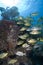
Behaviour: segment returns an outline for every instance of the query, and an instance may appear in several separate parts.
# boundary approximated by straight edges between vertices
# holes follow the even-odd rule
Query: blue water
[[[36,25],[37,24],[37,20],[39,17],[43,16],[43,0],[26,0],[27,1],[25,5],[23,5],[23,7],[26,5],[27,6],[27,8],[25,8],[25,10],[21,7],[22,8],[20,12],[20,14],[21,16],[26,17],[26,16],[30,16],[31,13],[33,13],[33,12],[38,12],[38,16],[32,18],[34,19],[34,22],[32,22],[32,25]],[[30,7],[28,7],[29,3],[31,3]],[[2,18],[0,14],[0,21]],[[0,6],[2,6],[3,7],[3,4],[0,4]],[[22,1],[22,2],[25,2],[25,1]],[[18,8],[18,9],[20,9]],[[5,7],[5,6],[4,6]],[[25,16],[24,16],[25,15]]]
[[[38,17],[43,16],[43,0],[32,0],[32,2],[30,8],[29,8],[20,14],[22,15],[25,16],[23,15],[27,16],[31,13],[34,12],[38,12],[39,13]],[[29,2],[29,1],[28,0],[28,2]],[[24,6],[25,6],[25,5],[24,4]],[[28,6],[27,5],[27,7],[28,7]]]

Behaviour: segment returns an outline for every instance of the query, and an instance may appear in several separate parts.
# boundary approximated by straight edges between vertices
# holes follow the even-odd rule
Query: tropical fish
[[[37,42],[35,39],[29,39],[31,40],[27,39],[27,41],[30,45],[30,43],[33,44]]]
[[[20,21],[16,23],[19,25],[23,24],[25,23]]]
[[[24,23],[28,22],[25,18]]]
[[[27,52],[28,51],[32,50],[32,46],[30,44],[29,47],[26,48]]]
[[[37,27],[32,27],[31,30],[41,30],[41,28]]]
[[[19,15],[18,20],[23,20],[23,18],[24,17],[20,16]]]
[[[41,28],[37,27],[31,27],[33,28],[28,28],[27,31],[34,31],[41,30]]]
[[[28,34],[25,34],[18,37],[21,39],[26,39],[29,35]]]
[[[27,54],[20,51],[17,51],[16,54],[18,56],[25,56]]]
[[[25,31],[27,28],[28,27],[23,27],[19,30],[21,31]]]
[[[30,46],[26,43],[25,43],[21,46],[24,48],[28,48]]]
[[[33,31],[29,33],[35,35],[42,33],[41,32],[33,30]]]
[[[22,41],[18,41],[16,46],[15,49],[20,48],[22,45],[24,41],[20,40]]]
[[[20,41],[16,44],[19,45],[23,44],[24,41]]]
[[[26,23],[23,25],[27,26],[31,26],[31,24],[30,23]]]
[[[8,56],[8,53],[1,53],[0,55],[0,59],[2,59]]]
[[[9,60],[8,64],[13,64],[17,62],[17,59],[13,59]]]
[[[25,31],[31,31],[31,28],[29,28]]]
[[[31,14],[33,16],[37,16],[39,14],[36,12]]]

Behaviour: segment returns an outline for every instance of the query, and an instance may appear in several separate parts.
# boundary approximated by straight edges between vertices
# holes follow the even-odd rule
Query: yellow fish
[[[37,42],[35,39],[29,39],[31,40],[28,39],[27,41],[28,43],[33,45],[33,44]]]
[[[19,30],[21,31],[25,31],[27,28],[28,27],[23,27]]]
[[[30,36],[28,34],[24,34],[25,35],[18,36],[20,37],[18,38],[25,39]]]
[[[28,23],[23,24],[26,26],[31,26],[31,24],[27,22]]]
[[[16,23],[19,25],[22,24],[24,24],[24,23],[20,21]]]
[[[4,59],[3,58],[7,57],[8,53],[1,53],[0,55],[0,59]]]
[[[16,44],[18,45],[21,45],[24,41],[20,41]]]
[[[28,48],[30,46],[26,43],[25,43],[21,46],[24,48]]]
[[[17,62],[17,59],[13,59],[9,60],[8,64],[13,64]]]
[[[41,32],[35,30],[31,32],[30,33],[30,34],[35,35],[42,33]]]

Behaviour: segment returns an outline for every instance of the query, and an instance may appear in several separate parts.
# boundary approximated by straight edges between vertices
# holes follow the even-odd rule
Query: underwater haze
[[[18,10],[19,10],[21,16],[24,16],[25,17],[28,16],[30,13],[37,12],[39,13],[39,16],[43,16],[43,0],[17,0],[18,1],[17,4],[14,5],[15,4],[11,5],[9,4],[9,5],[8,4],[6,5],[5,3],[7,2],[4,2],[5,0],[0,0],[0,7],[4,7],[5,9],[6,7],[12,7],[12,6],[15,6],[18,7]],[[9,1],[10,2],[10,0]],[[7,0],[6,0],[7,1]],[[25,15],[25,16],[24,15]]]

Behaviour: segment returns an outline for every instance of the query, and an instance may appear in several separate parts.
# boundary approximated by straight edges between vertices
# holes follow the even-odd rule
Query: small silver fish
[[[17,50],[16,55],[21,56],[25,56],[27,54],[20,51],[18,51]]]
[[[41,30],[41,28],[36,27],[32,27],[31,30]]]
[[[37,16],[38,14],[39,13],[35,12],[31,14],[33,16]]]

